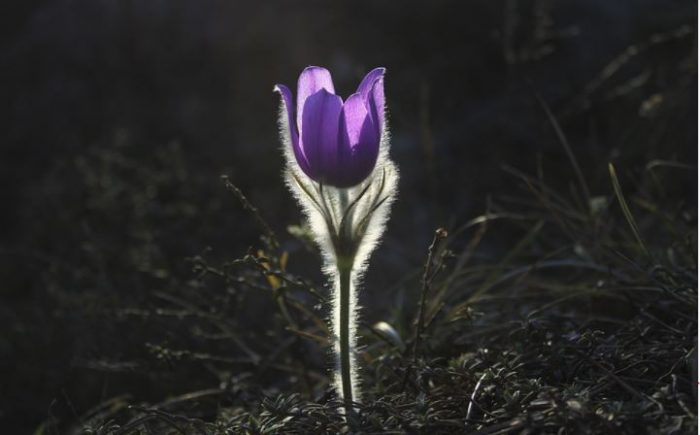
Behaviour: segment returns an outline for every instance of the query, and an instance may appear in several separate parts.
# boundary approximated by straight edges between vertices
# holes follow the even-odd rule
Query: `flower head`
[[[361,82],[356,92],[345,100],[336,94],[330,73],[326,68],[312,66],[306,68],[301,74],[298,80],[296,107],[291,92],[285,85],[276,85],[275,90],[281,94],[288,119],[289,136],[291,140],[294,155],[299,166],[306,175],[317,182],[341,188],[352,187],[362,182],[372,173],[378,158],[381,138],[384,127],[385,105],[383,82],[385,68],[377,68],[369,72]]]

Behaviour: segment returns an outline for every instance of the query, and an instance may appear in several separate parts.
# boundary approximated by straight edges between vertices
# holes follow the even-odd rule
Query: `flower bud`
[[[379,154],[381,138],[384,126],[385,104],[383,84],[384,68],[377,68],[369,72],[360,84],[356,92],[345,100],[336,94],[330,72],[324,68],[311,66],[305,69],[301,74],[298,81],[296,107],[293,102],[293,97],[289,89],[283,85],[276,85],[275,90],[281,94],[285,111],[288,118],[287,127],[296,161],[304,173],[314,181],[339,188],[346,188],[354,186],[365,180],[373,171]]]

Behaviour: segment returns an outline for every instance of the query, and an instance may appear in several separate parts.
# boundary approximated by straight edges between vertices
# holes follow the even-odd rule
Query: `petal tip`
[[[366,98],[368,97],[377,82],[383,83],[383,78],[387,69],[383,67],[377,67],[368,72],[363,79],[358,87],[357,93],[358,91]]]
[[[302,74],[305,72],[318,71],[316,72],[330,73],[330,72],[327,68],[319,66],[312,65],[305,67],[304,70],[303,69]]]

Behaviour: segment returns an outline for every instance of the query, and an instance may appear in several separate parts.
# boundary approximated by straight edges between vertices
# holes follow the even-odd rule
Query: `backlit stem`
[[[348,213],[349,209],[349,193],[347,189],[338,189],[340,216],[346,216],[338,222],[339,226],[336,230],[335,255],[338,274],[338,287],[334,303],[339,304],[334,308],[338,314],[336,318],[338,324],[334,326],[339,341],[338,346],[338,369],[340,377],[339,393],[342,398],[346,417],[350,421],[354,412],[353,403],[355,396],[353,390],[353,375],[354,351],[353,347],[354,339],[350,334],[354,331],[351,304],[352,300],[352,271],[357,242],[352,237],[352,212]]]
[[[339,279],[339,301],[339,323],[338,328],[340,353],[339,358],[342,394],[347,418],[353,414],[352,370],[351,365],[352,358],[351,351],[352,353],[350,338],[350,306],[351,280],[352,264],[339,261],[338,267]]]

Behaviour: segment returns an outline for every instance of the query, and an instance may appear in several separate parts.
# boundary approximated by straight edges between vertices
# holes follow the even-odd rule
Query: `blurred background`
[[[299,72],[310,64],[331,69],[339,94],[350,95],[366,72],[377,66],[387,67],[386,90],[392,137],[391,154],[401,170],[400,191],[383,244],[373,257],[364,297],[368,320],[377,320],[389,310],[380,291],[422,263],[435,227],[458,225],[486,211],[491,197],[511,193],[513,177],[503,170],[504,166],[539,175],[563,192],[576,181],[565,152],[536,96],[541,96],[560,123],[594,196],[610,193],[607,161],[616,162],[621,180],[631,181],[654,158],[697,165],[697,2],[693,0],[528,0],[296,2],[80,0],[32,0],[6,5],[0,20],[0,205],[0,423],[12,433],[29,433],[47,422],[58,431],[107,398],[128,393],[133,400],[151,401],[188,388],[147,370],[155,357],[145,342],[176,341],[179,332],[141,324],[128,315],[137,307],[150,306],[153,295],[175,286],[192,285],[191,258],[201,254],[220,262],[259,248],[259,229],[219,178],[225,174],[247,196],[278,235],[289,256],[288,269],[322,284],[317,254],[292,234],[302,220],[282,180],[283,163],[277,129],[278,100],[271,90],[277,82],[294,88]],[[240,308],[253,328],[270,308],[262,302]],[[697,204],[697,188],[693,177],[677,191],[691,208]],[[484,249],[513,243],[506,232]]]

